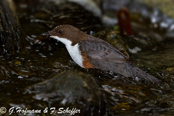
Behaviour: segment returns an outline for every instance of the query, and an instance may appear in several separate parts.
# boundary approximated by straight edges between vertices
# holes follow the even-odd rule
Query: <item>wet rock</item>
[[[6,56],[6,55],[14,53],[19,52],[20,49],[22,44],[21,36],[21,32],[17,17],[16,16],[13,4],[14,3],[10,0],[0,0],[0,21],[1,19],[0,26],[0,55]]]
[[[101,8],[102,0],[51,0],[43,1],[45,0],[40,0],[40,4],[41,4],[43,5],[40,7],[44,8],[42,6],[46,6],[43,4],[49,5],[47,4],[52,4],[52,3],[57,6],[62,6],[62,4],[66,4],[73,3],[82,7],[81,9],[84,9],[93,14],[94,17],[100,18],[101,22],[102,22],[107,25],[112,25],[117,23],[117,20],[115,18],[111,18],[106,15],[103,15],[102,11],[103,12]]]
[[[93,14],[100,17],[101,15],[101,9],[99,7],[101,1],[99,0],[47,0],[46,4],[48,2],[53,2],[57,4],[57,5],[65,2],[71,2],[76,3],[82,6],[87,10],[93,12]],[[44,0],[40,0],[42,2],[46,2]]]
[[[31,94],[31,93],[34,94],[34,99],[39,100],[47,101],[49,105],[49,107],[53,107],[59,108],[61,107],[73,109],[72,108],[80,109],[80,114],[76,114],[76,115],[89,116],[104,115],[106,112],[106,108],[105,103],[103,99],[102,91],[101,91],[99,86],[92,76],[88,74],[85,74],[81,72],[71,71],[67,71],[69,72],[64,72],[60,74],[56,74],[51,77],[50,79],[40,83],[34,85],[27,88],[26,91]]]

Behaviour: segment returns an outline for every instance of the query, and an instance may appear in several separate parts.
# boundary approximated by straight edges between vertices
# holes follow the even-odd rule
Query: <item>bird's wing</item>
[[[88,39],[81,41],[80,44],[81,44],[80,49],[85,53],[87,53],[86,56],[91,59],[99,60],[112,61],[117,62],[121,62],[127,60],[128,58],[118,50],[108,43],[100,39],[96,38],[88,38]]]

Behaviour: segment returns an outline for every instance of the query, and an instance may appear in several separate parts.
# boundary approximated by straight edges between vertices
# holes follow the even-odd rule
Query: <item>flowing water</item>
[[[106,105],[105,109],[108,115],[115,116],[115,115],[122,116],[131,116],[135,115],[140,116],[152,115],[157,116],[169,116],[174,115],[174,93],[173,89],[174,75],[174,45],[172,40],[168,40],[167,42],[156,42],[148,40],[147,44],[142,44],[139,40],[147,40],[138,36],[138,42],[136,41],[137,37],[123,37],[117,33],[113,33],[114,29],[107,27],[101,23],[100,19],[76,4],[72,3],[67,3],[57,7],[52,4],[47,5],[45,9],[37,7],[33,4],[28,5],[24,3],[20,2],[17,5],[17,10],[21,26],[23,31],[26,35],[26,37],[21,39],[26,39],[27,43],[25,49],[21,52],[17,54],[13,54],[8,58],[1,57],[0,62],[0,107],[6,107],[7,109],[14,107],[29,108],[27,109],[38,108],[43,109],[49,106],[50,101],[46,101],[33,97],[33,94],[26,93],[26,89],[29,89],[33,85],[50,79],[50,76],[55,73],[61,73],[65,71],[77,71],[92,75],[98,83],[103,93],[103,101],[105,101]],[[88,70],[82,69],[73,62],[63,44],[55,41],[44,41],[39,44],[35,44],[35,40],[39,38],[44,38],[41,34],[49,31],[56,26],[62,24],[70,24],[75,26],[87,33],[102,38],[119,48],[118,42],[120,42],[130,50],[138,46],[141,49],[139,53],[134,54],[130,52],[130,58],[137,66],[160,79],[164,82],[161,84],[150,83],[144,82],[138,79],[127,79],[118,75],[113,74],[110,72],[100,72],[93,70]],[[153,33],[147,35],[156,34],[161,36],[161,31],[153,31]],[[146,20],[140,25],[150,25]],[[55,99],[50,102],[57,103]],[[50,115],[41,113],[40,115]]]

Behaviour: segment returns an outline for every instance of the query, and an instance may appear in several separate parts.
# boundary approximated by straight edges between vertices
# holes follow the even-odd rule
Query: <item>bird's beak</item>
[[[49,31],[49,37],[55,39],[54,32],[53,31]]]
[[[51,35],[52,37],[52,34],[50,32],[50,31],[43,33],[40,35],[44,38],[49,38],[49,40]]]
[[[48,31],[48,34],[50,38],[54,39],[52,32],[53,31]]]
[[[52,36],[51,31],[48,31],[48,36]]]

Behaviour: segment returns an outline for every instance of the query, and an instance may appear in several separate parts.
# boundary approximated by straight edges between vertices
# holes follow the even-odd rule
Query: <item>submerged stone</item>
[[[50,79],[40,83],[30,86],[25,90],[29,93],[34,93],[34,99],[46,101],[51,105],[48,107],[54,107],[58,108],[62,107],[66,109],[67,108],[73,109],[72,108],[80,109],[80,114],[75,114],[78,115],[84,115],[82,116],[91,115],[104,115],[106,112],[106,108],[105,103],[103,99],[102,91],[101,91],[99,86],[95,80],[91,75],[82,73],[83,72],[75,72],[69,71],[67,72],[59,73],[52,76]]]

